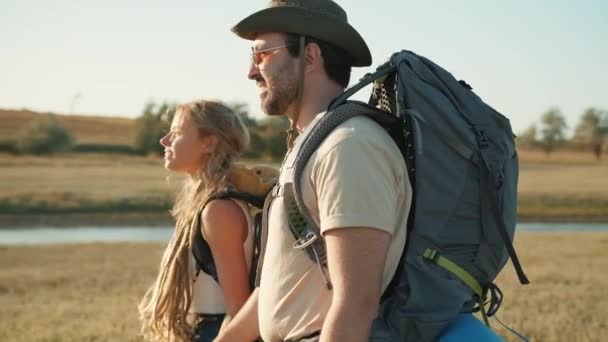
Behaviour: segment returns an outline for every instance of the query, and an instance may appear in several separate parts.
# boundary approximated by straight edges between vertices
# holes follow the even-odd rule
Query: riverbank
[[[23,228],[48,227],[85,227],[89,226],[104,227],[126,226],[133,227],[164,227],[173,225],[173,220],[167,209],[163,212],[141,213],[136,212],[130,213],[71,213],[49,214],[0,214],[0,229]]]
[[[0,229],[25,228],[48,227],[58,227],[62,228],[77,227],[113,227],[117,226],[140,227],[163,227],[172,226],[174,222],[168,211],[158,213],[73,213],[51,214],[29,214],[25,215],[13,214],[0,214]],[[521,215],[517,218],[519,223],[583,223],[587,224],[592,223],[604,224],[608,223],[608,214],[606,215],[582,215],[578,216],[574,215]]]
[[[0,341],[140,341],[137,304],[146,289],[152,282],[157,271],[164,243],[97,243],[85,244],[41,246],[0,246],[0,318]],[[502,321],[528,336],[534,341],[603,341],[608,339],[608,325],[605,319],[608,302],[608,277],[605,272],[608,267],[608,233],[536,233],[524,232],[517,235],[515,245],[531,285],[520,286],[511,265],[507,264],[497,282],[504,294],[504,302],[498,314]],[[492,320],[494,327],[510,341],[517,340]]]
[[[170,225],[172,220],[168,212],[174,195],[184,179],[163,169],[161,158],[119,155],[84,155],[68,154],[49,157],[0,155],[0,228],[47,226],[105,226],[128,225],[133,226]],[[591,154],[558,152],[547,156],[535,151],[521,151],[518,197],[519,222],[553,222],[608,223],[608,160],[595,160]],[[264,161],[246,161],[251,164],[270,164],[276,167],[276,163]]]

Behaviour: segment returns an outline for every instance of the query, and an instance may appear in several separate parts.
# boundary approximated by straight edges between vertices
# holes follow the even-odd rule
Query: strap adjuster
[[[305,236],[299,239],[294,242],[293,248],[298,249],[302,249],[306,248],[314,243],[317,239],[317,235],[312,232],[308,231]]]
[[[439,252],[437,250],[428,248],[424,251],[423,255],[425,258],[435,263],[439,262],[438,261],[441,256]]]

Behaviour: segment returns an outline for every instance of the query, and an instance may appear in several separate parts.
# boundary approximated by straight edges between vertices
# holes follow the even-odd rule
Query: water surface
[[[27,244],[54,244],[100,242],[164,242],[169,240],[174,227],[131,227],[125,226],[105,227],[92,227],[48,227],[26,228],[4,229],[0,230],[0,244],[4,245]],[[554,223],[521,223],[516,227],[520,231],[545,232],[608,232],[608,224]]]

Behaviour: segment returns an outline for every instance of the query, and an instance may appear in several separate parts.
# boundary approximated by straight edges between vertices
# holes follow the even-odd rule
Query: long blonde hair
[[[162,258],[158,275],[153,285],[149,288],[139,306],[140,318],[142,322],[142,332],[146,338],[154,340],[189,340],[192,333],[192,327],[188,319],[188,313],[192,300],[191,242],[200,227],[193,227],[193,221],[200,212],[202,206],[215,194],[228,186],[228,174],[233,164],[249,144],[249,135],[247,129],[238,115],[219,101],[201,100],[177,106],[175,115],[186,115],[198,126],[200,136],[213,135],[217,137],[217,144],[214,153],[210,154],[198,171],[196,178],[188,178],[177,196],[171,212],[176,221],[175,230]]]

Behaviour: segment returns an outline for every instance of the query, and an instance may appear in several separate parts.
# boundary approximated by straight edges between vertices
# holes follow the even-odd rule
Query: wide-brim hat
[[[232,28],[233,32],[242,38],[250,40],[254,40],[257,34],[267,32],[278,32],[293,33],[312,37],[324,41],[342,49],[352,58],[351,66],[369,66],[372,62],[371,54],[367,45],[361,36],[348,22],[346,13],[341,7],[331,0],[271,0],[268,7],[245,18]]]

